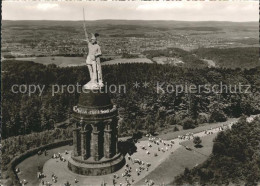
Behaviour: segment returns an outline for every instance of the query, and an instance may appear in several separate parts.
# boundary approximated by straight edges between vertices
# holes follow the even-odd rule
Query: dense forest
[[[181,65],[184,67],[203,68],[209,65],[201,59],[206,59],[214,61],[217,67],[226,68],[233,68],[231,69],[239,68],[243,68],[241,69],[248,68],[246,69],[254,68],[260,65],[258,51],[259,53],[259,47],[254,47],[222,48],[224,49],[218,48],[204,48],[202,47],[191,51],[187,51],[177,48],[170,48],[158,50],[151,50],[143,52],[145,56],[153,61],[153,57],[163,57],[161,56],[170,57],[174,57],[179,58],[185,63]]]
[[[212,60],[216,62],[217,66],[221,67],[230,68],[252,68],[258,66],[260,66],[259,57],[259,48],[257,47],[248,47],[244,48],[227,48],[223,49],[217,48],[200,48],[193,51],[198,57]]]
[[[104,79],[107,85],[113,84],[126,86],[126,93],[110,93],[113,101],[117,106],[119,110],[119,132],[121,136],[130,135],[137,131],[150,132],[152,133],[168,126],[177,124],[182,125],[184,129],[196,127],[198,124],[206,122],[223,121],[228,117],[238,117],[245,113],[247,115],[260,113],[260,93],[259,89],[260,83],[260,68],[255,68],[250,70],[215,68],[204,68],[198,69],[177,67],[169,65],[147,64],[125,64],[123,65],[112,65],[103,67]],[[72,107],[77,104],[79,93],[59,92],[52,97],[51,86],[56,84],[61,85],[66,85],[79,83],[81,85],[85,84],[89,79],[87,67],[72,67],[60,68],[55,65],[49,65],[47,66],[27,61],[3,61],[2,66],[2,124],[2,136],[4,139],[12,136],[23,135],[53,129],[55,124],[66,120],[71,117]],[[233,88],[240,83],[244,85],[251,84],[250,93],[235,93],[227,91],[221,94],[200,92],[202,93],[188,93],[182,92],[177,95],[174,93],[157,93],[156,88],[157,82],[174,85],[175,84],[188,84],[201,85],[210,84],[212,85],[221,83],[226,84],[231,84]],[[25,93],[13,93],[10,88],[15,84],[25,84],[27,85],[34,84],[46,87],[40,97],[39,92],[29,95]],[[132,87],[135,82],[140,82],[141,88]],[[148,82],[150,86],[146,88],[142,87],[144,82]]]
[[[174,185],[194,184],[205,185],[229,185],[233,184],[238,185],[258,185],[260,181],[260,134],[260,117],[256,118],[253,122],[250,123],[246,121],[246,117],[242,117],[237,124],[233,125],[231,129],[224,131],[220,132],[215,139],[211,157],[206,161],[202,164],[190,170],[187,167],[182,175],[178,176],[177,175]]]

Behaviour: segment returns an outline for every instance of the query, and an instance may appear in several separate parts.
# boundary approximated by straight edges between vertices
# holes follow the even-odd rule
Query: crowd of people
[[[128,162],[125,166],[121,175],[117,174],[114,174],[112,180],[113,185],[128,186],[133,185],[135,181],[133,174],[134,176],[140,177],[144,172],[148,172],[152,164],[136,158],[134,158],[130,155],[127,155]],[[146,156],[150,156],[151,152],[154,151],[152,148],[156,148],[158,152],[154,152],[154,157],[159,156],[160,152],[164,153],[170,149],[175,144],[174,140],[167,141],[162,139],[158,137],[152,136],[151,134],[147,134],[148,140],[147,145],[142,145],[140,146],[143,151],[144,149]],[[51,176],[52,184],[50,181],[46,181],[43,179],[47,177],[47,176],[41,172],[38,172],[38,176],[37,177],[41,180],[41,184],[47,186],[56,185],[54,184],[58,182],[58,178],[53,172]],[[65,159],[59,151],[58,153],[51,155],[52,159],[57,159],[61,161],[62,162],[66,162],[66,157]],[[190,140],[194,138],[194,134],[190,132],[186,134],[181,136],[178,136],[179,139],[186,140]],[[153,180],[151,179],[145,179],[144,184],[148,186],[151,186],[155,184]],[[64,186],[69,186],[72,184],[68,181],[64,182]],[[26,180],[22,180],[20,184],[24,185],[28,182]],[[224,130],[225,125],[221,127],[219,127],[219,130]],[[75,178],[74,182],[76,183],[79,181]],[[16,172],[20,172],[19,168],[17,168]],[[205,133],[209,134],[209,131],[206,130]],[[65,154],[68,154],[68,151],[66,149]],[[124,179],[124,183],[123,183],[121,178],[120,177]],[[102,185],[106,185],[105,181]]]
[[[194,134],[190,132],[184,135],[180,135],[179,134],[178,139],[183,140],[190,140],[194,138]]]
[[[52,183],[49,182],[51,181],[46,181],[42,178],[46,178],[47,176],[42,173],[39,173],[37,174],[41,176],[38,176],[38,179],[41,179],[41,184],[45,186],[49,186],[54,185],[58,182],[58,176],[53,173],[52,172],[51,177]],[[51,156],[53,160],[54,159],[60,160],[60,162],[66,162],[66,158],[62,156],[62,155],[59,151],[56,155],[55,153]],[[69,186],[72,184],[68,181],[67,180],[64,184],[64,186]],[[66,149],[65,151],[65,155],[67,155],[69,153]],[[75,177],[74,182],[77,183],[78,183],[78,181]]]
[[[149,171],[152,164],[136,158],[133,158],[132,155],[127,155],[127,162],[123,170],[122,174],[114,174],[112,178],[112,185],[128,186],[133,185],[136,177],[139,177]],[[147,145],[140,145],[141,150],[143,150],[147,156],[154,155],[155,157],[160,155],[160,152],[164,153],[169,150],[174,146],[175,142],[174,140],[169,140],[167,141],[147,133],[148,140]],[[40,179],[42,185],[51,186],[58,182],[58,178],[53,172],[51,177],[52,183],[43,179],[47,177],[43,172],[38,172],[37,175],[38,179]],[[213,128],[203,131],[204,134],[209,135],[214,134],[212,133],[225,130],[231,127],[236,122],[232,122],[228,124],[223,124],[223,125],[213,129]],[[193,133],[189,132],[185,134],[178,136],[178,140],[191,140],[195,137]],[[61,155],[63,154],[59,153],[54,154],[51,156],[53,159],[57,159],[61,162],[66,162],[66,158]],[[155,184],[152,179],[144,179],[144,185],[151,186]],[[24,179],[20,181],[21,185],[26,185],[28,182]],[[68,181],[64,182],[64,186],[69,186],[72,184]],[[16,168],[14,172],[18,173],[20,172],[20,168]],[[75,178],[74,181],[76,183],[80,182]],[[47,155],[46,149],[44,152],[45,156]],[[66,150],[65,155],[69,152]],[[106,185],[105,181],[102,185]],[[123,178],[124,182],[123,184],[123,180],[119,178]]]
[[[60,161],[65,162],[66,160],[62,155],[61,157],[61,153],[57,153],[59,154],[53,154],[52,158],[55,159],[60,159]],[[66,155],[66,152],[65,153]]]
[[[134,159],[131,155],[127,155],[127,158],[129,163],[126,164],[123,172],[121,176],[125,178],[125,183],[122,183],[118,182],[118,181],[120,177],[118,174],[114,174],[113,179],[113,185],[117,184],[123,186],[127,186],[132,185],[135,181],[133,177],[133,175],[139,177],[144,173],[149,171],[152,164],[150,162],[146,162],[142,160],[135,158]],[[174,140],[167,141],[157,137],[150,135],[152,134],[148,134],[145,136],[149,138],[148,139],[147,145],[142,145],[140,146],[141,150],[145,151],[145,154],[148,156],[152,155],[152,148],[157,149],[158,152],[154,152],[154,156],[156,157],[161,152],[163,153],[167,151],[171,148],[172,148],[175,143]],[[151,179],[145,179],[144,184],[148,186],[151,186],[155,184],[153,180]],[[134,164],[136,168],[133,168]]]
[[[166,140],[160,139],[162,138],[155,137],[150,134],[148,134],[149,140],[150,143],[148,143],[148,147],[152,147],[152,143],[154,146],[154,144],[158,146],[161,145],[165,146],[161,148],[160,147],[156,148],[158,149],[158,152],[165,152],[169,150],[169,148],[172,148],[175,143],[174,140],[170,140],[170,143],[165,141]],[[158,154],[156,153],[154,153],[154,156],[158,156]],[[147,153],[148,154],[150,154],[148,150]],[[141,149],[145,149],[144,147]]]
[[[23,186],[24,186],[29,182],[25,179],[21,180],[20,179],[20,184]]]
[[[133,184],[135,180],[134,179],[132,176],[134,174],[136,174],[136,176],[140,176],[144,171],[149,171],[149,167],[151,166],[151,163],[142,161],[143,160],[137,159],[133,159],[129,154],[127,157],[128,161],[132,163],[132,167],[130,164],[126,163],[124,170],[122,174],[122,178],[126,179],[125,180],[125,184],[124,185],[121,181],[120,183],[119,180],[120,176],[118,174],[114,174],[113,176],[113,180],[112,181],[113,185],[117,185],[115,184],[122,186],[129,186]],[[151,179],[148,183],[147,181],[147,185],[152,186],[154,182]],[[137,165],[137,169],[136,167],[134,171],[133,165]]]
[[[234,124],[236,123],[234,122],[229,123],[231,124],[224,124],[221,126],[216,128],[212,128],[202,131],[205,133],[203,134],[210,135],[214,133],[213,131],[215,130],[215,132],[218,131],[223,131],[229,128]],[[183,135],[179,135],[178,138],[178,139],[183,140],[191,140],[195,138],[193,137],[195,137],[193,133],[189,132]]]

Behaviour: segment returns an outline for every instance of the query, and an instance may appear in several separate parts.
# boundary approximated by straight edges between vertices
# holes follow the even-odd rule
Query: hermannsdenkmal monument
[[[103,91],[104,85],[103,85],[100,61],[101,51],[100,47],[97,43],[97,35],[91,34],[90,41],[86,32],[85,32],[89,50],[86,62],[88,66],[90,77],[90,81],[83,86],[84,91],[80,95],[78,105],[73,107],[73,127],[74,125],[73,134],[73,150],[69,159],[68,160],[68,167],[72,172],[83,175],[95,175],[93,176],[108,174],[117,171],[124,165],[125,161],[124,157],[118,150],[118,130],[117,125],[118,121],[117,116],[118,112],[116,107],[112,102],[107,92]]]

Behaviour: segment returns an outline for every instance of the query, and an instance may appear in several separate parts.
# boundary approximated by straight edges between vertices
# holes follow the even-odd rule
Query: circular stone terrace
[[[137,151],[129,157],[131,157],[130,161],[127,153],[126,158],[126,162],[125,166],[118,171],[111,174],[99,176],[85,176],[76,174],[71,172],[68,168],[68,163],[67,161],[70,157],[71,150],[68,154],[62,153],[62,156],[67,160],[64,162],[59,159],[50,159],[45,163],[43,169],[43,173],[47,176],[42,180],[49,182],[54,185],[62,185],[68,181],[72,185],[100,185],[105,182],[108,185],[113,185],[113,178],[116,182],[115,185],[127,185],[126,178],[129,180],[130,184],[135,184],[146,177],[148,175],[157,167],[180,147],[182,147],[181,142],[188,141],[188,139],[174,139],[174,144],[171,147],[170,144],[172,144],[171,140],[164,140],[164,143],[160,141],[159,145],[154,143],[147,140],[136,143]],[[142,166],[137,163],[132,162],[136,159],[145,162],[145,169],[141,171],[139,175],[137,174],[136,169],[138,169]],[[130,176],[121,176],[124,174],[127,164],[131,169]],[[55,184],[52,180],[50,175],[55,174],[57,177],[57,181]],[[193,135],[202,137],[207,135],[204,131]],[[208,130],[209,132],[216,133],[220,131],[217,129]],[[146,163],[152,164],[147,169]],[[118,175],[118,178],[114,179],[114,175]],[[75,184],[75,178],[78,181]],[[156,152],[157,156],[154,156]],[[155,183],[156,185],[161,183]],[[160,148],[160,151],[157,149]],[[149,148],[149,144],[151,145]],[[145,182],[141,184],[145,184]],[[149,152],[149,154],[146,153]]]
[[[120,177],[117,179],[115,179],[117,186],[121,183],[126,186],[126,179],[124,178],[129,178],[131,185],[142,179],[146,176],[153,170],[162,162],[175,150],[180,147],[179,140],[175,140],[175,144],[171,147],[168,147],[168,151],[166,151],[166,147],[161,143],[158,145],[150,143],[153,147],[148,147],[148,141],[141,141],[138,143],[136,143],[137,148],[137,152],[131,155],[132,160],[137,159],[146,163],[150,163],[148,170],[142,170],[139,176],[137,175],[136,170],[141,166],[137,163],[134,163],[128,159],[126,154],[126,162],[132,169],[131,173],[131,177],[123,177],[122,175],[126,167],[126,165],[118,171],[111,174],[99,176],[85,176],[76,174],[72,172],[68,169],[68,162],[66,161],[64,162],[59,159],[50,159],[45,163],[43,169],[43,173],[47,176],[42,180],[48,181],[55,185],[59,185],[63,184],[68,181],[73,185],[101,185],[103,182],[109,185],[113,185],[113,177],[115,173]],[[54,183],[51,178],[51,175],[54,173],[58,177],[57,182],[58,183]],[[67,161],[70,157],[71,151],[69,151],[69,154],[62,153],[62,155]],[[164,148],[165,153],[162,150],[158,151],[158,148]],[[79,181],[75,184],[75,178]],[[164,141],[169,144],[170,144],[170,141]],[[143,146],[145,146],[146,150],[142,149]],[[156,152],[158,156],[153,156]],[[147,151],[149,151],[149,155],[148,156]]]

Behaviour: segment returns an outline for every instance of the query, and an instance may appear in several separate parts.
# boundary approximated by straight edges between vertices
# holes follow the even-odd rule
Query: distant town
[[[207,48],[226,48],[237,47],[258,46],[258,36],[255,30],[259,28],[254,24],[249,24],[241,25],[238,23],[234,23],[229,26],[219,26],[213,22],[211,26],[202,24],[198,26],[193,22],[190,28],[185,26],[186,23],[181,24],[179,23],[175,28],[174,21],[169,28],[165,22],[165,28],[156,28],[153,23],[147,22],[146,28],[139,25],[118,25],[113,31],[110,27],[108,22],[103,28],[92,26],[89,32],[100,32],[99,42],[102,47],[103,56],[122,56],[123,54],[134,55],[141,55],[144,51],[165,49],[170,47],[183,49],[188,51],[202,47]],[[32,26],[24,25],[15,20],[15,22],[3,21],[4,26],[2,32],[2,55],[4,58],[17,57],[52,56],[84,56],[87,52],[87,47],[84,38],[83,30],[81,30],[81,23],[79,22],[70,25],[66,24],[57,26],[52,25],[48,27],[40,25],[41,21],[37,23],[32,22]],[[245,28],[234,33],[234,31],[241,27]],[[127,31],[129,26],[131,34]]]

